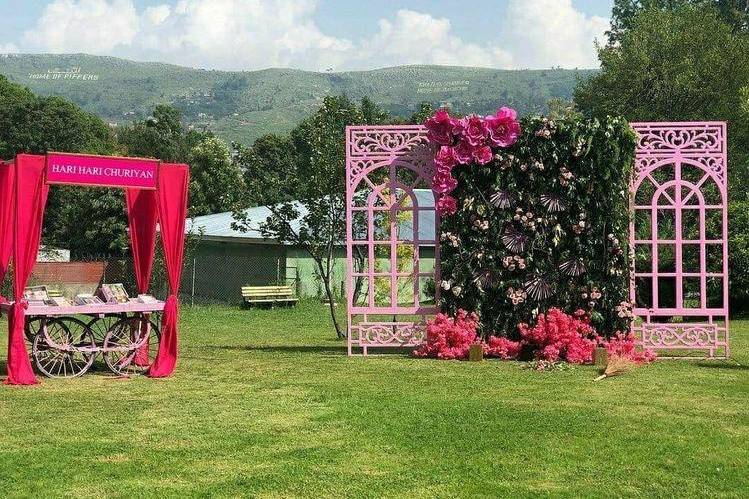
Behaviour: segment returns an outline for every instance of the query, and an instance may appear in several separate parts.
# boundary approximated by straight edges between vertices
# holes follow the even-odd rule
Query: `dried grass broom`
[[[610,358],[610,359],[602,375],[594,379],[594,381],[599,381],[606,378],[623,374],[633,368],[637,365],[634,361],[628,358],[618,356]]]

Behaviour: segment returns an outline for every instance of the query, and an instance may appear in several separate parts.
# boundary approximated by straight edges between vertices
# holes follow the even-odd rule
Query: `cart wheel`
[[[124,376],[140,375],[145,374],[155,358],[158,351],[160,339],[160,331],[155,322],[144,317],[128,317],[120,320],[110,328],[104,340],[104,359],[107,365],[114,373]],[[142,342],[145,323],[150,325],[148,337]]]
[[[94,360],[95,355],[93,351],[88,352],[75,350],[67,351],[55,348],[48,344],[44,331],[40,329],[34,338],[32,352],[36,367],[45,376],[53,378],[70,378],[82,375],[89,369]],[[48,319],[46,323],[47,334],[51,340],[60,345],[92,349],[96,347],[92,333],[82,321],[74,318]]]
[[[33,316],[31,316],[26,318],[25,323],[25,337],[28,342],[33,344],[36,334],[41,330],[42,318]]]
[[[96,343],[100,345],[103,343],[107,333],[112,327],[116,323],[125,317],[124,315],[118,314],[116,315],[106,315],[103,317],[93,317],[88,323],[88,327],[93,333]]]

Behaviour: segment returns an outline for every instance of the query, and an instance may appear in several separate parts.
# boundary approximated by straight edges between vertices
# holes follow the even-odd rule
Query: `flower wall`
[[[577,119],[551,120],[535,116],[517,121],[513,110],[502,108],[494,116],[457,119],[441,110],[426,123],[431,141],[438,145],[434,185],[442,218],[441,268],[442,272],[442,311],[453,316],[461,309],[477,314],[480,334],[485,338],[493,335],[520,338],[519,324],[534,323],[538,315],[556,307],[569,313],[582,309],[600,334],[608,335],[627,330],[631,314],[628,299],[629,271],[627,242],[628,230],[628,183],[634,156],[635,136],[626,121],[616,118],[588,121]]]

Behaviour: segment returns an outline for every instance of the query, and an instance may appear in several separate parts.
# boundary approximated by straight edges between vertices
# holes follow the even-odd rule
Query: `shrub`
[[[496,141],[492,141],[489,124],[483,127],[471,116],[457,125],[444,113],[439,115],[439,124],[427,123],[434,141],[441,146],[436,161],[435,190],[441,195],[442,229],[441,261],[442,277],[441,308],[453,316],[461,308],[477,314],[482,335],[517,336],[517,324],[532,322],[537,315],[555,307],[566,310],[584,309],[598,330],[607,333],[626,329],[627,321],[615,309],[628,299],[628,181],[634,157],[635,135],[625,120],[614,118],[588,121],[572,118],[555,121],[540,117],[524,118],[517,129],[512,124],[511,113],[502,110],[491,120],[504,122]],[[477,145],[469,155],[462,144],[470,138]],[[466,137],[450,139],[449,126]],[[485,154],[485,147],[491,147],[491,157]]]
[[[655,360],[656,354],[651,350],[641,350],[637,349],[634,336],[630,334],[617,333],[610,338],[605,342],[605,346],[610,359],[617,358],[625,358],[633,361],[638,364],[649,363]]]
[[[552,308],[547,313],[539,315],[535,325],[531,327],[526,324],[520,324],[518,328],[524,343],[533,349],[535,359],[553,362],[561,360],[576,364],[592,363],[593,359],[593,354],[598,342],[598,335],[585,316],[584,311],[578,311],[574,316],[567,314],[556,308]]]
[[[427,326],[427,338],[425,343],[412,353],[417,357],[429,357],[447,360],[459,360],[468,358],[470,346],[479,341],[477,330],[478,323],[476,314],[470,314],[463,310],[459,310],[454,319],[444,314],[438,314]]]

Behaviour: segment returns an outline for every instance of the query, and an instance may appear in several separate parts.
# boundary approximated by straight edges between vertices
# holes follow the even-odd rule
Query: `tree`
[[[749,29],[749,3],[745,0],[615,0],[612,10],[611,27],[607,34],[610,44],[614,45],[618,44],[625,33],[631,30],[637,15],[646,10],[661,11],[676,11],[684,7],[691,6],[703,9],[714,9],[721,19],[735,31],[745,31]]]
[[[330,307],[331,319],[339,338],[345,337],[335,313],[335,298],[331,282],[337,249],[344,243],[346,234],[345,215],[345,126],[357,124],[377,124],[387,121],[388,116],[369,101],[363,101],[361,107],[345,97],[327,96],[319,110],[296,127],[291,133],[290,144],[276,138],[267,138],[255,150],[255,154],[262,148],[273,150],[282,161],[280,174],[274,167],[259,169],[257,165],[245,164],[249,192],[246,205],[257,204],[258,200],[267,199],[269,191],[279,196],[280,201],[268,206],[272,214],[259,228],[263,236],[303,248],[313,259]],[[237,210],[235,216],[237,228],[244,231],[250,228],[242,210]],[[291,145],[295,160],[291,162],[278,148]],[[252,159],[254,155],[248,154],[244,159]],[[291,200],[292,193],[296,200]]]
[[[294,176],[296,168],[297,156],[296,149],[291,137],[269,134],[256,139],[252,147],[246,148],[239,144],[234,144],[234,154],[235,162],[243,168],[246,183],[252,190],[251,202],[261,205],[267,205],[295,200],[297,183]],[[256,186],[261,184],[263,188],[259,189]]]
[[[117,154],[119,150],[112,130],[99,118],[82,110],[75,105],[59,97],[38,97],[29,90],[0,76],[0,157],[9,159],[20,153],[44,154],[49,151],[107,154]],[[120,191],[110,189],[88,189],[60,186],[50,190],[43,226],[44,241],[48,245],[70,249],[73,255],[97,253],[120,253],[126,249],[127,243],[123,213],[124,207]]]
[[[749,40],[746,35],[734,33],[712,8],[685,7],[674,11],[645,10],[635,16],[628,31],[624,32],[619,46],[599,48],[601,72],[578,86],[575,92],[575,102],[582,111],[593,116],[620,115],[631,121],[681,121],[726,120],[730,128],[729,141],[731,184],[733,194],[743,195],[749,185],[749,116],[743,108],[745,87],[749,84]]]
[[[207,136],[189,152],[188,161],[190,168],[190,216],[196,216],[231,211],[241,200],[244,194],[245,184],[241,169],[232,160],[229,148],[224,141],[215,137]]]
[[[729,172],[731,234],[730,263],[731,299],[735,310],[749,306],[749,275],[746,271],[746,263],[749,259],[749,247],[740,243],[747,239],[745,213],[749,211],[749,62],[749,35],[741,24],[727,21],[726,13],[740,11],[740,2],[665,2],[638,2],[616,1],[612,19],[612,30],[617,33],[617,43],[599,49],[601,72],[579,85],[575,91],[575,102],[583,112],[592,116],[621,115],[632,121],[690,121],[719,120],[728,122]],[[641,7],[647,3],[651,8]]]
[[[190,151],[205,137],[206,133],[193,130],[183,131],[181,112],[177,109],[168,105],[157,105],[154,109],[152,116],[140,122],[135,122],[128,126],[119,127],[117,135],[118,140],[125,148],[129,156],[157,158],[167,162],[186,162]]]

